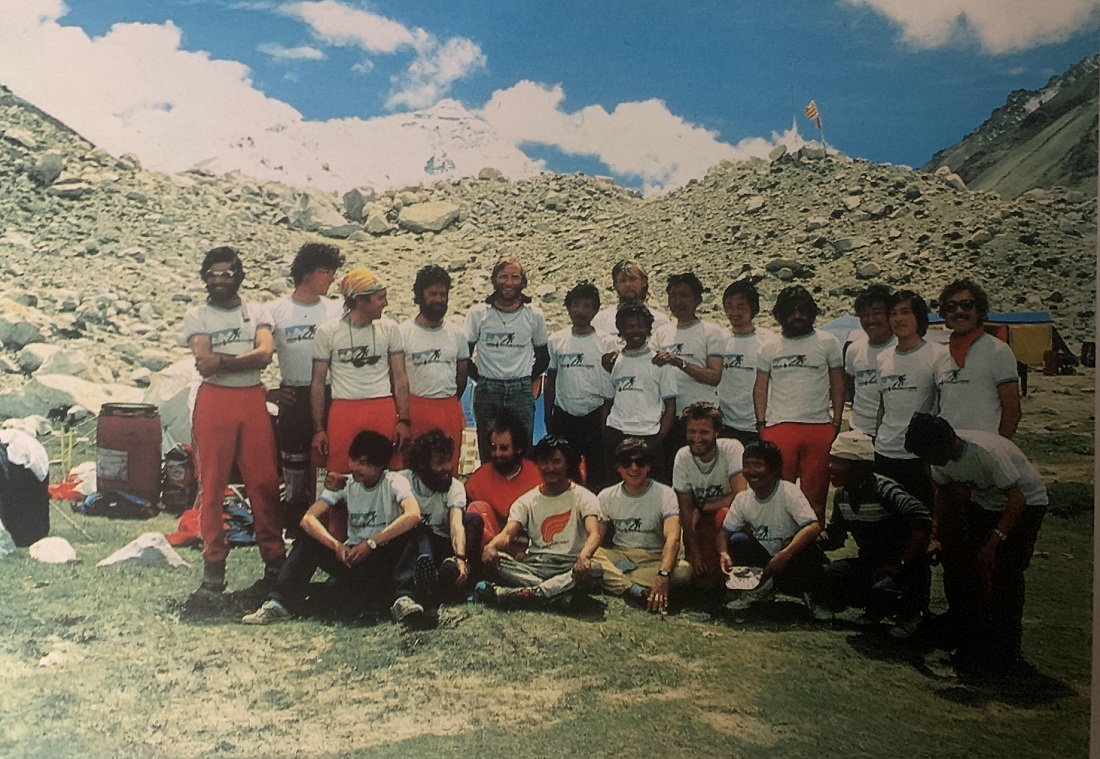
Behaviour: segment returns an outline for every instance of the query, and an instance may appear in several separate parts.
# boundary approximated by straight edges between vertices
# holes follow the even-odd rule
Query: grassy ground
[[[714,617],[698,604],[661,618],[645,614],[616,599],[600,599],[575,616],[491,610],[469,604],[444,609],[438,630],[406,633],[387,621],[358,625],[303,619],[264,629],[238,625],[239,611],[255,603],[241,593],[262,571],[256,549],[235,549],[229,561],[230,594],[225,609],[212,614],[190,614],[184,600],[199,581],[201,561],[196,551],[184,550],[192,569],[95,568],[95,563],[144,531],[172,532],[175,520],[166,515],[140,523],[54,513],[53,533],[71,541],[84,563],[49,567],[20,554],[0,564],[0,757],[160,757],[537,756],[934,757],[1085,757],[1088,738],[1093,543],[1092,484],[1053,477],[1052,502],[1059,505],[1045,521],[1028,579],[1024,653],[1036,671],[1022,682],[959,680],[928,639],[898,644],[881,628],[858,627],[853,613],[831,624],[813,623],[799,601],[781,598],[772,608],[733,622]],[[1020,440],[1042,466],[1078,465],[1044,444],[1051,430],[1030,429]],[[937,577],[932,607],[944,609]]]

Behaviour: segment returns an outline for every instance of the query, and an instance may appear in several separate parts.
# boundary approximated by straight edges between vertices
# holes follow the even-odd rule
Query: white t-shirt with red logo
[[[530,540],[528,552],[532,554],[549,554],[578,557],[588,536],[583,523],[586,516],[600,516],[599,501],[595,495],[585,488],[574,483],[570,483],[569,489],[557,496],[547,496],[537,487],[520,496],[510,507],[508,520],[520,523]]]

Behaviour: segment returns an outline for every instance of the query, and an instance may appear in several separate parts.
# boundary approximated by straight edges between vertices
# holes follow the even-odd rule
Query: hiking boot
[[[199,589],[197,593],[201,592],[207,595],[220,595],[226,590],[225,569],[226,565],[224,560],[219,562],[208,562],[204,563],[203,576]]]
[[[922,621],[922,615],[920,611],[913,611],[913,612],[898,614],[895,620],[895,624],[889,630],[891,637],[902,640],[910,639],[919,627]]]
[[[806,591],[803,595],[803,600],[805,605],[815,620],[824,622],[831,621],[835,618],[835,613],[825,605],[816,600],[812,593]]]
[[[410,624],[425,613],[424,607],[409,596],[401,596],[395,600],[390,609],[391,616],[395,622]]]
[[[452,592],[455,590],[457,581],[460,575],[458,560],[453,557],[447,557],[441,564],[437,573],[439,586],[445,591]]]
[[[496,606],[497,596],[497,590],[494,585],[486,581],[479,581],[474,587],[472,597],[474,602],[492,606]]]
[[[537,587],[509,588],[498,588],[496,590],[496,604],[503,608],[518,608],[531,606],[535,602],[542,599],[542,594]]]
[[[258,625],[267,625],[285,621],[290,618],[291,614],[280,602],[274,599],[268,599],[254,612],[244,615],[241,620],[243,624]]]
[[[414,567],[414,582],[416,589],[422,593],[429,594],[435,592],[438,584],[438,574],[432,555],[422,554],[417,557]]]

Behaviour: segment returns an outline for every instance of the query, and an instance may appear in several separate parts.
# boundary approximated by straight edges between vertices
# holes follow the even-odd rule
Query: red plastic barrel
[[[122,491],[145,499],[155,506],[159,500],[161,481],[161,440],[162,430],[157,406],[150,404],[111,403],[102,405],[97,425],[97,492]]]

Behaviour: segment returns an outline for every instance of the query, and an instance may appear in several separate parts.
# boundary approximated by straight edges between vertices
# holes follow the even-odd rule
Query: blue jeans
[[[473,410],[476,423],[480,458],[482,462],[489,462],[489,426],[502,410],[508,409],[518,417],[525,427],[527,438],[526,442],[529,450],[534,426],[534,398],[532,392],[532,383],[529,377],[507,379],[493,379],[483,378],[476,383],[473,394]]]

